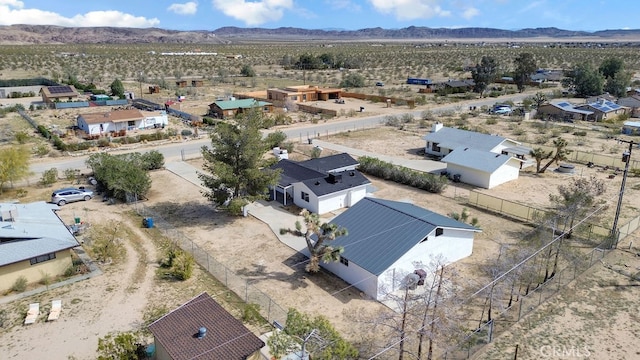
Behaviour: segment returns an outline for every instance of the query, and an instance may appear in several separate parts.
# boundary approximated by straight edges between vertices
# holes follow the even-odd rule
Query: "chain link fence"
[[[270,323],[276,322],[280,324],[286,324],[287,311],[278,304],[266,294],[251,284],[251,280],[244,278],[228,268],[205,250],[199,246],[185,234],[176,228],[158,214],[147,207],[143,203],[135,206],[137,214],[146,218],[151,217],[153,220],[153,225],[166,237],[170,239],[183,250],[191,254],[199,265],[206,270],[219,281],[232,291],[247,304],[253,304],[258,305],[260,314]]]

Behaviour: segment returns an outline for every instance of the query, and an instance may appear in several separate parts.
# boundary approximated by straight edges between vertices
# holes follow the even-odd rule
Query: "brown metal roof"
[[[244,360],[264,346],[264,342],[244,326],[240,321],[235,318],[205,292],[198,296],[149,325],[149,330],[153,333],[157,346],[161,345],[174,360],[191,359]],[[198,338],[199,328],[206,328],[206,336]]]
[[[120,110],[112,111],[104,113],[95,113],[83,114],[81,115],[87,124],[96,124],[110,122],[116,123],[117,122],[132,121],[144,119],[145,117],[139,110],[135,109],[130,109],[128,110]]]

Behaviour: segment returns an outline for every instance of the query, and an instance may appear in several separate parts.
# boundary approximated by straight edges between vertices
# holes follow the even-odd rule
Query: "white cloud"
[[[24,3],[22,1],[18,0],[0,0],[0,6],[6,6],[20,9],[24,7]]]
[[[70,18],[62,16],[58,13],[36,9],[24,9],[22,1],[12,0],[0,0],[0,25],[24,24],[43,25],[55,25],[69,27],[85,27],[102,26],[125,27],[135,27],[140,28],[157,26],[160,22],[157,18],[148,19],[144,17],[139,17],[117,11],[95,11],[76,15]]]
[[[336,10],[346,10],[353,11],[357,12],[361,10],[361,6],[358,4],[350,0],[325,0],[325,2],[331,9]]]
[[[462,14],[462,17],[468,20],[480,14],[480,12],[478,9],[471,7],[469,7],[464,10]]]
[[[272,21],[276,21],[282,18],[284,10],[293,9],[293,0],[261,0],[257,1],[241,0],[212,0],[213,6],[228,16],[244,22],[247,25],[255,26]]]
[[[196,14],[198,5],[198,3],[193,1],[191,1],[183,4],[177,3],[171,4],[167,9],[167,10],[175,13],[181,15],[192,15]]]
[[[434,17],[446,17],[451,15],[451,12],[447,10],[443,10],[439,5],[439,0],[368,0],[377,11],[386,14],[392,14],[399,20],[403,20],[426,19]]]
[[[534,9],[542,6],[545,5],[545,1],[543,0],[539,1],[534,1],[529,3],[518,11],[518,13],[528,13],[532,11]]]

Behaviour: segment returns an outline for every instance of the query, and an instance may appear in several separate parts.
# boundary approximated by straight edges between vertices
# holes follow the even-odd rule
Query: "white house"
[[[442,159],[441,161],[447,163],[447,172],[454,177],[459,176],[459,180],[467,184],[489,189],[506,182],[517,179],[523,160],[509,155],[495,153],[468,148],[457,148]]]
[[[521,144],[516,141],[496,135],[491,135],[465,130],[454,128],[444,127],[442,123],[434,124],[430,133],[426,134],[423,138],[426,142],[425,150],[425,154],[434,156],[443,157],[459,147],[468,148],[496,153],[506,153],[514,155],[522,155]]]
[[[158,128],[162,128],[168,124],[168,119],[166,111],[144,112],[137,109],[128,109],[126,110],[115,110],[104,113],[92,113],[79,115],[77,119],[77,126],[89,135],[106,135],[113,132],[128,131],[139,129]]]
[[[283,159],[270,168],[275,169],[281,169],[281,174],[277,185],[270,188],[270,199],[278,201],[285,205],[293,203],[314,213],[322,214],[346,207],[351,207],[366,196],[367,187],[371,182],[356,169],[358,162],[348,154],[344,153],[300,162]]]
[[[480,230],[472,226],[408,203],[366,197],[330,221],[348,230],[348,235],[337,238],[330,244],[335,247],[341,246],[344,250],[339,262],[321,262],[321,266],[376,300],[384,300],[386,295],[399,289],[404,279],[403,274],[413,273],[420,264],[428,264],[433,257],[441,257],[448,264],[472,255],[474,234]]]

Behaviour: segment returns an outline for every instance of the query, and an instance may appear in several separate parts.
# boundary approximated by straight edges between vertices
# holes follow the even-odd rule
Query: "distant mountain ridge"
[[[0,43],[11,44],[116,43],[157,43],[212,44],[265,39],[276,40],[298,40],[302,39],[331,40],[377,40],[418,39],[422,40],[465,39],[506,39],[523,40],[542,37],[562,39],[581,38],[588,37],[605,41],[612,38],[640,38],[640,29],[630,30],[605,30],[593,32],[564,30],[552,27],[515,30],[508,30],[489,28],[435,28],[411,26],[399,29],[368,28],[356,30],[308,29],[285,27],[271,29],[257,28],[222,27],[213,31],[184,31],[153,28],[89,27],[65,27],[49,25],[12,25],[10,26],[0,26]]]

